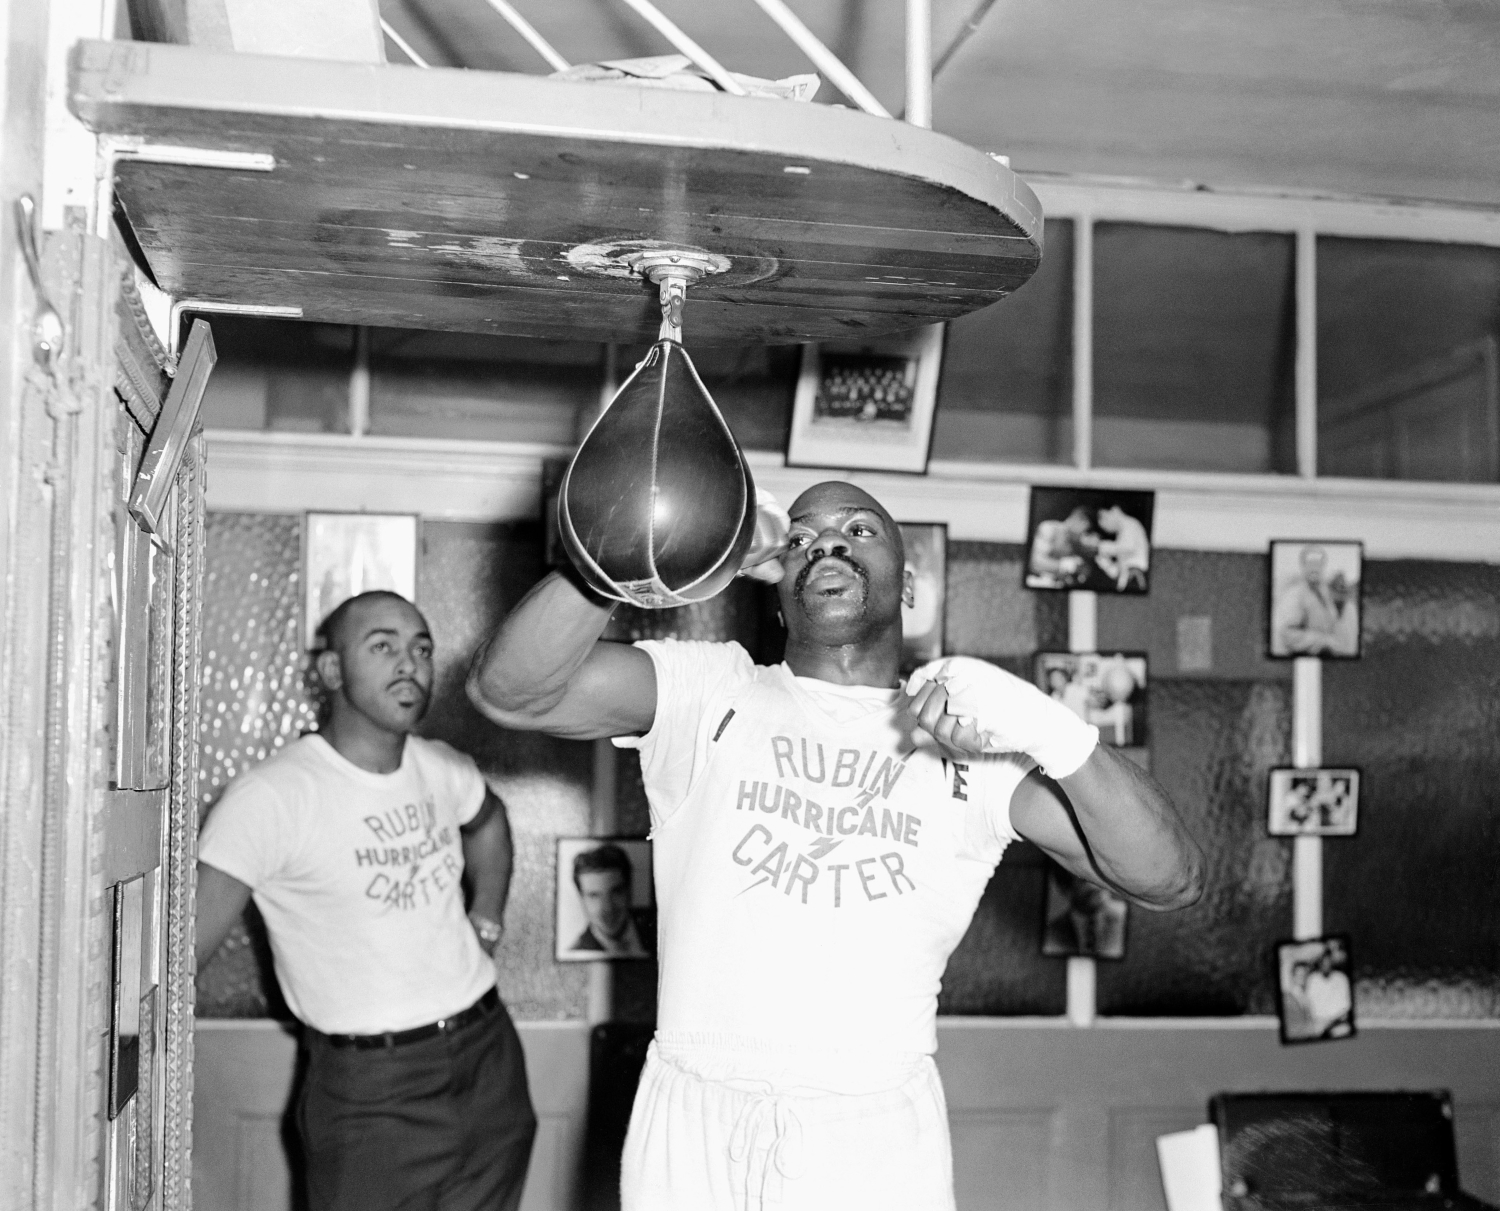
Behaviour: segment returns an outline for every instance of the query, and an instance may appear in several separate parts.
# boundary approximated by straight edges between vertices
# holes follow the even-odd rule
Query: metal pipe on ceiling
[[[507,0],[485,0],[490,8],[499,15],[556,71],[566,71],[571,65]]]
[[[391,25],[383,16],[380,20],[380,27],[384,35],[390,39],[415,66],[425,69],[431,67]]]
[[[703,70],[726,92],[744,97],[748,92],[718,61],[648,0],[623,0],[626,4],[664,36],[683,54]]]
[[[931,33],[932,17],[930,0],[906,0],[906,102],[904,114],[906,121],[917,126],[930,129],[932,125],[932,40]]]
[[[891,117],[890,113],[861,82],[857,77],[796,15],[782,0],[755,0],[756,4],[775,22],[836,88],[861,109],[876,116]]]

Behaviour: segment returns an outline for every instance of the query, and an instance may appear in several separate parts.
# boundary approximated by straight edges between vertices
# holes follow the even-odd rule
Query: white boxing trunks
[[[636,1096],[622,1161],[622,1211],[853,1211],[955,1211],[946,1102],[932,1056],[916,1055],[881,1061],[800,1057],[792,1061],[783,1053],[660,1036],[651,1045]]]

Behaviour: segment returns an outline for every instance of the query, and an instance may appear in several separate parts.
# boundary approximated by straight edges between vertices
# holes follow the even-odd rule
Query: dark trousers
[[[520,1201],[536,1125],[519,1038],[503,1004],[480,1019],[452,1032],[386,1049],[337,1048],[315,1030],[303,1031],[309,1062],[296,1116],[306,1155],[310,1211],[514,1211]]]

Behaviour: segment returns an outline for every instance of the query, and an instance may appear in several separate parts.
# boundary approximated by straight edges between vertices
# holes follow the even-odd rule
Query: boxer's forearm
[[[493,921],[503,923],[503,912],[507,901],[513,866],[513,842],[507,814],[503,803],[497,800],[495,806],[477,829],[462,832],[461,837],[466,871],[469,875],[472,890],[471,911]]]
[[[654,667],[646,654],[627,645],[599,642],[614,605],[586,591],[565,574],[554,571],[532,589],[473,658],[467,691],[476,708],[495,723],[523,730],[537,730],[572,738],[590,738],[640,732],[649,727],[655,712]]]
[[[1072,806],[1093,863],[1108,882],[1145,906],[1162,909],[1183,908],[1197,901],[1203,889],[1203,854],[1187,831],[1165,791],[1129,758],[1101,744],[1077,771],[1058,781]]]

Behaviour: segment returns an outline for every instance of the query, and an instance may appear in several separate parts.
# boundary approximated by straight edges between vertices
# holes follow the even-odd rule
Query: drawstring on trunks
[[[795,1178],[801,1174],[802,1125],[789,1100],[763,1092],[751,1094],[737,1116],[729,1139],[729,1156],[735,1166],[744,1165],[745,1211],[761,1211],[767,1202],[780,1203],[784,1179]],[[770,1137],[769,1145],[761,1142],[768,1133]]]

